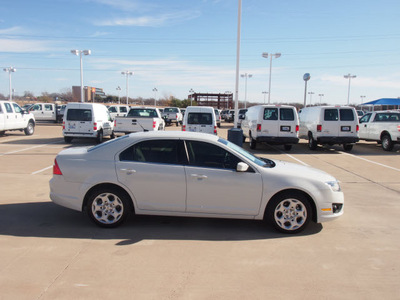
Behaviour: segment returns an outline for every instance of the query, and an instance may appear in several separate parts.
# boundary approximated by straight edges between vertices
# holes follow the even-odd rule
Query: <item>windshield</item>
[[[275,164],[271,161],[267,159],[262,159],[255,156],[249,152],[240,147],[235,144],[228,141],[224,139],[221,138],[217,141],[227,146],[233,150],[239,153],[251,161],[259,166],[266,167],[273,167]]]

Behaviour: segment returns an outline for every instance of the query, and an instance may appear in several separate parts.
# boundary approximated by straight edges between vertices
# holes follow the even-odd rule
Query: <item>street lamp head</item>
[[[268,58],[268,53],[267,52],[263,52],[262,55],[263,58]]]
[[[253,75],[252,74],[248,74],[248,76],[250,79]]]
[[[78,56],[79,54],[79,50],[71,50],[71,53]]]
[[[275,58],[279,58],[281,55],[281,53],[278,53],[274,54]]]
[[[90,55],[91,54],[91,50],[84,50],[82,51],[84,55]]]

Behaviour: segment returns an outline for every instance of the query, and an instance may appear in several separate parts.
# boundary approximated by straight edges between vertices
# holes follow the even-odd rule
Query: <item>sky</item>
[[[238,14],[238,0],[10,0],[0,0],[0,68],[15,67],[17,72],[11,74],[15,94],[22,96],[26,90],[38,96],[45,92],[49,93],[70,91],[73,85],[80,85],[80,58],[70,53],[72,49],[91,50],[91,55],[83,57],[83,85],[101,87],[107,95],[118,95],[117,86],[121,87],[120,97],[126,96],[126,77],[120,73],[128,70],[134,73],[129,79],[129,97],[158,98],[173,96],[182,100],[187,98],[191,89],[197,93],[222,93],[235,91]],[[268,102],[269,81],[270,59],[262,58],[262,53],[281,53],[280,58],[272,58],[270,103],[303,103],[305,90],[304,74],[309,73],[311,77],[307,84],[307,103],[347,104],[349,80],[344,78],[345,74],[357,75],[351,80],[350,105],[382,98],[400,98],[400,0],[338,0],[332,1],[310,0],[242,0],[240,52],[240,74],[252,74],[246,79],[240,76],[238,93],[240,101]],[[7,97],[9,93],[9,73],[2,71],[0,78],[0,92]]]

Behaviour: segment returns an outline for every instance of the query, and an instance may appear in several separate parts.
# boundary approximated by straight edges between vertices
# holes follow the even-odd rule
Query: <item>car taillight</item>
[[[186,125],[183,125],[182,127],[182,131],[186,131]]]
[[[214,126],[214,134],[218,135],[217,134],[217,126]]]
[[[296,132],[299,132],[299,125],[296,125]]]
[[[257,131],[260,132],[261,130],[261,124],[257,124]]]
[[[114,127],[116,127],[116,120],[114,120]]]
[[[356,132],[360,131],[359,130],[359,125],[356,125]]]
[[[156,121],[153,121],[153,129],[157,128],[156,127]]]
[[[56,158],[53,165],[53,175],[63,175],[59,167]]]
[[[397,128],[398,131],[400,131],[400,125],[398,125]]]
[[[317,125],[317,132],[321,132],[322,130],[322,125]]]
[[[63,121],[63,130],[65,130],[65,121]]]
[[[95,121],[93,125],[93,130],[96,131],[97,131],[97,124]]]

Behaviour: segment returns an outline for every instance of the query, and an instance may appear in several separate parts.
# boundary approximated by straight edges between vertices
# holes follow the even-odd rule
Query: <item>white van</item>
[[[108,107],[108,109],[113,120],[116,117],[125,117],[129,111],[130,109],[130,107],[126,105],[112,105]]]
[[[190,106],[186,108],[182,129],[183,131],[198,132],[214,134],[217,134],[217,128],[215,112],[213,107],[208,107]]]
[[[295,107],[287,105],[259,105],[250,107],[242,118],[241,127],[243,131],[243,140],[249,137],[250,143],[250,148],[255,149],[257,143],[262,142],[275,145],[284,145],[285,150],[290,150],[293,144],[297,144],[299,140],[298,136],[299,124],[298,115]]]
[[[114,125],[108,109],[105,105],[93,103],[68,103],[65,109],[63,121],[63,133],[65,142],[70,143],[73,138],[95,138],[99,144],[102,142],[104,136],[109,136],[113,139],[115,137],[113,131]]]
[[[353,107],[345,106],[317,106],[313,107],[308,107],[304,108],[299,111],[300,125],[299,138],[308,139],[308,145],[309,149],[314,150],[317,148],[317,144],[327,145],[342,144],[345,151],[351,151],[355,142],[359,142],[359,125],[357,113]]]

